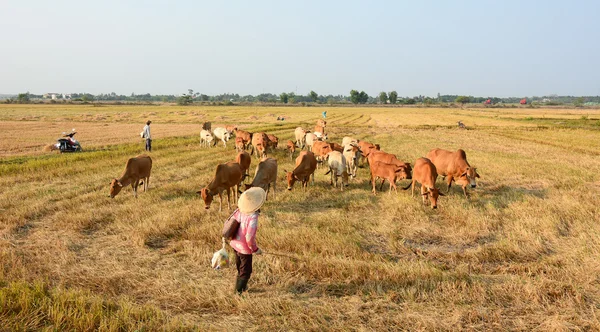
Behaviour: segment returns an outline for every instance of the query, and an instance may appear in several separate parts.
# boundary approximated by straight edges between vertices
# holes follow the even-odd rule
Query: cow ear
[[[466,177],[467,176],[467,172],[466,172],[460,175],[462,176],[459,177]]]
[[[424,196],[427,196],[429,193],[430,192],[426,192],[421,194]]]
[[[201,194],[201,191],[199,191],[195,192],[199,195]]]

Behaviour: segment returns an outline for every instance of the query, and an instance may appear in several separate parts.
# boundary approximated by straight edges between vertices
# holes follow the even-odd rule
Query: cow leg
[[[390,195],[391,193],[392,185],[393,187],[395,192],[397,193],[397,187],[395,183],[396,181],[396,179],[392,179],[394,180],[390,181]]]
[[[222,202],[223,198],[222,196],[222,192],[219,192],[220,204],[219,208],[219,212],[223,211],[222,210]]]
[[[276,179],[273,183],[273,200],[277,199],[276,198],[276,192],[275,194],[276,188]]]
[[[232,188],[227,188],[226,190],[228,202],[228,210],[231,210],[231,194],[230,189]]]
[[[426,196],[427,191],[426,187],[422,184],[421,185],[421,193],[423,204],[427,204],[427,194]]]
[[[412,185],[411,193],[411,197],[414,197],[414,191],[416,182],[413,180],[411,185]]]
[[[132,188],[134,193],[134,197],[136,198],[138,197],[137,193],[137,189],[139,184],[139,179],[136,179],[138,180],[132,182]]]
[[[380,186],[379,190],[382,191],[385,180],[385,178],[380,179],[382,180]]]
[[[373,194],[376,194],[376,177],[372,175],[371,178],[372,190]]]
[[[447,176],[447,182],[448,186],[446,194],[447,193],[449,193],[451,185],[453,181],[453,176]]]
[[[465,198],[468,198],[468,195],[466,189],[466,185],[463,185],[462,188]]]

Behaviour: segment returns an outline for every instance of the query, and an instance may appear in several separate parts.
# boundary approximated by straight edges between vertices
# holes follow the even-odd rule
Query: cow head
[[[342,183],[344,186],[348,186],[349,184],[349,175],[347,171],[345,170],[344,170],[341,177],[342,179]]]
[[[423,196],[423,202],[426,203],[428,197],[430,202],[432,210],[433,209],[437,209],[437,205],[438,197],[441,196],[445,196],[444,194],[440,192],[437,188],[433,187],[433,188],[428,187],[424,193],[422,194]]]
[[[115,178],[111,181],[110,186],[110,197],[113,198],[118,194],[123,186],[121,182],[117,179]]]
[[[196,193],[202,197],[202,198],[205,203],[205,209],[209,209],[213,199],[213,195],[208,188],[204,188]]]
[[[478,173],[476,172],[476,168],[474,167],[467,167],[465,171],[460,175],[459,180],[455,181],[459,184],[464,185],[464,186],[469,185],[473,188],[477,186],[476,182],[476,178],[480,177]]]
[[[284,171],[286,174],[286,178],[288,185],[287,189],[291,191],[294,184],[297,180],[301,180],[292,172],[288,172],[284,170]]]

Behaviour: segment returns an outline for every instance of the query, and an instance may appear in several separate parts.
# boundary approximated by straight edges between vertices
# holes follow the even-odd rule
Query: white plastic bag
[[[226,243],[225,238],[222,238],[222,248],[214,253],[211,261],[211,265],[213,269],[218,269],[225,268],[229,266],[229,257],[227,252],[225,248]]]

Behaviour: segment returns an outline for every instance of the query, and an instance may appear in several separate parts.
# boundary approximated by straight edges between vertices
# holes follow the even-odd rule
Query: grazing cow
[[[402,189],[406,190],[412,186],[412,192],[411,196],[414,196],[415,185],[418,181],[421,185],[421,193],[424,205],[427,203],[427,198],[429,198],[432,209],[437,209],[437,201],[439,196],[445,196],[434,186],[438,175],[435,165],[427,158],[418,158],[415,162],[412,180],[411,184]]]
[[[288,140],[286,145],[286,149],[289,151],[290,155],[290,159],[293,160],[293,155],[296,149],[296,146],[293,141],[289,140]]]
[[[276,149],[278,145],[278,139],[276,136],[269,134],[267,134],[268,141],[267,144],[271,149]]]
[[[243,141],[244,149],[246,149],[251,142],[253,134],[247,131],[241,130],[239,130],[239,129],[235,131],[236,139],[240,137]]]
[[[338,151],[330,151],[327,156],[329,171],[324,175],[330,174],[330,184],[337,188],[338,181],[338,177],[341,177],[340,186],[340,190],[344,191],[343,190],[343,186],[348,186],[348,175],[346,163],[346,159],[342,153]],[[335,180],[335,186],[334,183],[334,178]]]
[[[362,159],[366,159],[369,153],[373,150],[380,150],[379,145],[377,144],[372,144],[365,141],[359,141],[358,144],[358,146],[361,152],[361,157]]]
[[[331,148],[333,151],[337,151],[341,153],[343,153],[343,146],[336,143],[330,143]]]
[[[318,164],[324,162],[327,158],[328,154],[332,151],[331,147],[328,143],[320,141],[316,141],[318,142],[314,142],[314,144],[312,150],[318,162],[317,166],[318,168]]]
[[[243,138],[239,137],[236,137],[235,140],[235,144],[236,152],[241,152],[245,150],[245,146]]]
[[[212,142],[213,142],[214,138],[210,131],[202,129],[200,134],[201,146],[203,146],[210,147]]]
[[[406,172],[406,168],[404,166],[400,166],[386,163],[381,161],[370,161],[371,181],[373,194],[376,194],[376,182],[378,178],[382,179],[379,190],[382,190],[385,180],[388,180],[390,182],[390,186],[389,193],[391,194],[392,187],[397,192],[396,182],[397,180],[410,179],[412,174]]]
[[[359,161],[361,151],[360,150],[357,146],[353,145],[346,145],[343,152],[345,159],[346,157],[348,172],[354,179],[356,176],[356,172],[358,168],[358,159]]]
[[[323,127],[324,129],[326,126],[326,121],[322,119],[318,119],[316,125],[319,126]]]
[[[241,151],[236,155],[235,162],[239,164],[243,174],[242,179],[240,183],[248,176],[249,176],[249,169],[251,162],[251,157],[248,153],[244,151]]]
[[[410,179],[412,169],[409,163],[405,163],[399,160],[395,155],[381,151],[375,150],[371,150],[367,157],[369,164],[378,161],[404,168],[404,170],[408,175],[408,179]]]
[[[253,134],[252,139],[252,145],[253,147],[252,154],[256,153],[257,160],[258,159],[265,158],[266,156],[268,144],[269,140],[267,135],[265,133],[261,132]]]
[[[232,136],[234,132],[235,133],[237,129],[237,125],[228,125],[225,127],[228,132],[230,132],[230,133]]]
[[[317,165],[317,161],[313,153],[309,151],[302,151],[296,159],[295,164],[296,166],[294,170],[290,172],[285,171],[288,185],[288,190],[292,190],[293,185],[297,181],[301,181],[303,189],[306,189],[309,179],[312,174],[312,180],[314,185],[314,172]]]
[[[275,193],[276,189],[277,169],[277,160],[273,158],[266,158],[261,160],[257,167],[253,180],[251,184],[246,184],[245,189],[247,190],[252,187],[259,187],[266,191],[268,197],[269,190],[272,183],[273,189],[273,200],[277,197]]]
[[[454,152],[437,148],[430,151],[427,156],[436,167],[439,174],[445,177],[448,185],[447,193],[449,191],[453,181],[462,186],[464,196],[468,198],[466,189],[469,184],[474,189],[476,186],[476,178],[480,177],[475,167],[471,167],[467,160],[466,154],[464,150],[460,149]]]
[[[220,127],[216,127],[213,132],[216,138],[221,140],[223,142],[225,149],[226,147],[226,142],[231,138],[231,134],[226,128]],[[218,141],[215,141],[215,146],[217,142]]]
[[[295,144],[301,149],[303,149],[305,147],[306,143],[306,137],[307,133],[303,128],[299,127],[298,126],[295,130],[294,135],[295,133]]]
[[[222,212],[222,192],[227,190],[228,204],[229,209],[231,209],[231,202],[230,189],[237,187],[234,191],[234,198],[236,202],[239,189],[239,185],[242,179],[243,173],[240,164],[233,162],[228,162],[223,164],[219,164],[216,169],[215,175],[211,182],[196,194],[200,194],[205,204],[205,209],[209,209],[213,199],[213,196],[218,194],[220,199],[219,211]]]
[[[152,161],[150,157],[146,155],[140,155],[129,159],[126,164],[124,171],[119,179],[115,178],[110,182],[110,197],[113,198],[119,193],[122,187],[131,184],[134,193],[134,197],[137,198],[137,188],[142,183],[144,192],[146,192],[149,184],[149,179],[152,167]]]
[[[358,146],[358,142],[360,142],[356,139],[351,137],[344,137],[342,141],[342,146],[345,147],[348,145],[349,145],[353,144]]]
[[[321,135],[325,135],[325,132],[324,127],[318,125],[314,127],[314,130],[315,134],[317,133],[321,133]]]

